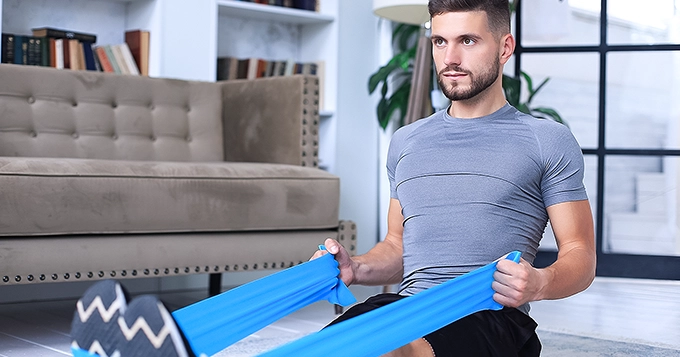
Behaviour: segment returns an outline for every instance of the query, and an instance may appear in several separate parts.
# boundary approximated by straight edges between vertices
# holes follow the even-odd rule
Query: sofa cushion
[[[119,233],[196,232],[247,230],[278,230],[338,227],[339,178],[319,169],[285,165],[250,163],[191,163],[45,158],[24,158],[0,157],[0,236],[68,234]]]
[[[222,114],[222,92],[219,85],[214,83],[120,75],[89,71],[62,71],[42,67],[1,64],[0,72],[0,156],[61,157],[98,159],[169,161],[223,161]]]

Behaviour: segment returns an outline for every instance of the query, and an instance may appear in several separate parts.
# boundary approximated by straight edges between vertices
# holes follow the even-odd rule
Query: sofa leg
[[[213,296],[217,295],[221,293],[221,289],[222,275],[221,273],[212,273],[209,277],[209,296]]]

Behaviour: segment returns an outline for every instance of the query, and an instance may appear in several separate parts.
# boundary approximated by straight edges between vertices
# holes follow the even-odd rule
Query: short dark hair
[[[508,0],[430,0],[428,5],[429,11],[431,17],[449,12],[483,11],[487,14],[490,29],[492,33],[499,37],[511,32],[510,23],[510,13]]]

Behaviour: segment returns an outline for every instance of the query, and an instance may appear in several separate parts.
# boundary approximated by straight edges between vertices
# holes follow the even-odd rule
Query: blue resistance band
[[[334,304],[345,306],[352,304],[357,301],[350,291],[338,277],[339,273],[338,264],[331,253],[321,257],[265,277],[175,311],[171,314],[184,334],[196,355],[205,354],[210,356],[285,316],[317,301],[326,300]]]
[[[494,291],[491,286],[496,268],[496,261],[483,267],[414,295],[342,322],[260,355],[260,357],[320,356],[329,357],[335,356],[370,357],[378,356],[396,349],[470,314],[484,310],[500,310],[503,306],[493,300]],[[518,262],[522,253],[515,251],[508,255],[507,259]]]

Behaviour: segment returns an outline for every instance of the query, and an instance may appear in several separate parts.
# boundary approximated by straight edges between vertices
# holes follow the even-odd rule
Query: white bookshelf
[[[219,14],[225,16],[230,16],[269,21],[284,22],[298,24],[331,23],[336,19],[333,15],[325,14],[319,12],[305,11],[294,9],[233,0],[216,0],[219,7]]]
[[[214,81],[216,76],[216,60],[218,56],[255,57],[274,59],[293,59],[300,62],[323,61],[325,69],[323,94],[324,98],[320,126],[320,158],[327,170],[334,172],[336,117],[338,50],[338,0],[320,0],[320,8],[318,12],[286,8],[232,0],[0,0],[3,12],[0,21],[2,32],[30,35],[33,28],[46,26],[96,34],[99,45],[123,43],[126,30],[141,29],[150,31],[150,57],[149,70],[150,76],[205,81]]]

